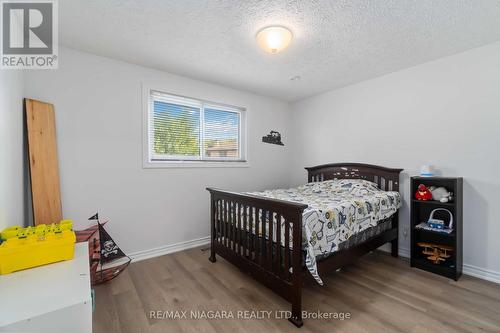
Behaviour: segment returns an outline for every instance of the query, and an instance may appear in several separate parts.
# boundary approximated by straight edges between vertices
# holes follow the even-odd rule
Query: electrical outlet
[[[408,236],[408,227],[404,227],[403,230],[403,237],[406,239]]]

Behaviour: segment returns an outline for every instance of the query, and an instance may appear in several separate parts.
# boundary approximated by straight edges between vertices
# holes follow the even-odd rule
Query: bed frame
[[[302,326],[302,289],[304,278],[311,277],[304,265],[302,245],[302,214],[307,205],[246,194],[224,191],[212,188],[207,188],[211,195],[210,224],[211,228],[211,250],[209,261],[216,263],[216,253],[247,273],[285,299],[292,305],[290,321],[297,327]],[[399,175],[402,169],[395,169],[372,165],[356,163],[335,163],[306,168],[309,182],[317,182],[332,179],[364,179],[377,183],[380,189],[390,191],[399,191]],[[337,252],[316,263],[320,275],[347,265],[366,253],[376,249],[387,242],[391,242],[391,255],[398,257],[398,214],[393,214],[391,228],[353,247]],[[277,222],[274,236],[270,217],[279,220],[285,221],[284,226]],[[268,237],[260,237],[259,233],[248,231],[261,229],[263,236],[268,229]],[[284,229],[285,240],[281,240],[282,228]],[[290,244],[290,235],[292,235],[292,244]]]

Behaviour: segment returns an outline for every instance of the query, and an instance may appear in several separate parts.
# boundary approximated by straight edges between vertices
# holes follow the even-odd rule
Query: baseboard
[[[210,240],[209,236],[201,238],[164,246],[142,251],[140,251],[129,254],[133,262],[147,259],[180,251],[192,248],[209,244]],[[471,265],[463,264],[463,274],[500,284],[500,273],[494,271],[488,270]],[[399,257],[408,258],[410,257],[410,253],[409,249],[403,248],[399,248]],[[381,248],[381,250],[387,252],[386,250]]]
[[[399,257],[408,258],[410,257],[410,253],[409,249],[401,248],[401,246],[398,250],[398,253]],[[390,244],[384,244],[384,245],[378,248],[378,250],[388,253],[392,252],[391,251]]]
[[[409,258],[410,258],[410,250],[405,248],[399,248],[398,251],[400,257]]]
[[[210,237],[206,236],[201,238],[164,246],[159,247],[142,251],[140,251],[129,254],[129,256],[132,260],[134,262],[151,258],[172,253],[204,245],[208,244],[210,241]]]
[[[475,277],[492,282],[500,284],[500,272],[497,272],[477,267],[472,265],[464,264],[463,267],[463,274]]]

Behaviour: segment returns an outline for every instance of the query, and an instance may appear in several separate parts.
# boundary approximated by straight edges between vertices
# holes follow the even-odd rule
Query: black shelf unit
[[[412,177],[410,189],[411,193],[410,227],[411,241],[411,253],[410,262],[411,266],[453,279],[458,280],[462,274],[463,242],[463,180],[460,176],[455,178],[449,177]],[[449,234],[445,233],[425,230],[415,228],[415,226],[428,220],[431,211],[436,208],[444,208],[450,210],[453,215],[454,223],[453,232]],[[414,199],[415,192],[420,184],[424,184],[428,187],[433,186],[442,186],[454,193],[453,201],[448,203],[443,203],[436,201],[421,201]],[[451,257],[444,262],[437,264],[430,262],[422,252],[422,248],[417,245],[418,242],[425,242],[445,245],[453,247]],[[435,217],[448,220],[447,213],[441,212],[436,212]]]

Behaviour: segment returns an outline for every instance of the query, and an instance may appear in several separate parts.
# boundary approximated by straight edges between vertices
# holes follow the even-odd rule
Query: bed
[[[398,216],[397,211],[400,206],[399,185],[399,174],[403,170],[358,163],[335,163],[306,168],[308,175],[308,184],[294,189],[275,190],[246,193],[238,193],[209,188],[211,205],[210,214],[211,248],[209,260],[216,263],[216,254],[240,268],[291,303],[291,315],[289,319],[296,327],[302,326],[302,286],[305,279],[311,279],[322,285],[321,275],[350,263],[360,256],[390,241],[392,256],[398,256]]]

